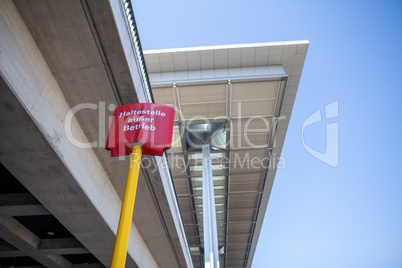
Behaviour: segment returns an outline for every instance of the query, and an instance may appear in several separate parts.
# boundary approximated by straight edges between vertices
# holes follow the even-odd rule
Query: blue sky
[[[285,268],[290,267],[396,268],[402,266],[402,162],[401,122],[402,108],[400,103],[402,87],[399,80],[402,76],[402,1],[341,1],[135,1],[134,8],[143,50],[154,49],[296,40],[309,40],[310,44],[282,154],[286,161],[286,168],[278,170],[253,263],[253,267]],[[304,122],[312,113],[337,100],[339,107],[339,117],[320,122],[309,127],[304,134],[305,141],[310,147],[325,152],[326,123],[337,123],[339,127],[339,165],[334,168],[313,157],[303,146],[301,129]]]

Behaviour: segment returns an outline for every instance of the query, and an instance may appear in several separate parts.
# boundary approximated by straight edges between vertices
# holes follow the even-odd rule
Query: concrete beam
[[[18,268],[45,268],[45,266],[18,266]]]
[[[79,254],[86,254],[90,253],[77,239],[73,238],[63,238],[61,239],[41,239],[37,249],[41,254],[50,255],[58,255]]]
[[[101,264],[76,264],[78,265],[73,265],[73,268],[103,268],[105,267]]]
[[[0,257],[13,257],[26,256],[26,254],[22,252],[18,249],[5,241],[0,241]]]
[[[62,239],[41,239],[39,243],[37,248],[35,249],[38,253],[46,255],[58,255],[81,254],[86,254],[90,253],[77,239],[73,238],[64,238]],[[5,241],[0,241],[0,257],[11,257],[30,256],[25,252],[21,251],[17,248],[13,246]]]
[[[37,261],[47,267],[64,268],[68,268],[73,267],[71,263],[61,256],[57,255],[47,255],[41,254],[36,251],[40,243],[40,239],[32,233],[16,220],[11,217],[0,217],[0,232],[4,240],[21,251],[25,253],[30,256]]]
[[[0,195],[0,217],[9,216],[18,216],[39,215],[49,215],[50,213],[32,194],[28,193],[21,193],[19,194],[4,194]]]

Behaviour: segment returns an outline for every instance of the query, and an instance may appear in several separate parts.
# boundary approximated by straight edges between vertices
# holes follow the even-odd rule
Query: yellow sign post
[[[123,202],[121,212],[118,229],[113,255],[112,263],[111,268],[124,268],[126,260],[127,248],[129,236],[136,193],[138,182],[138,177],[140,166],[142,154],[142,148],[139,144],[133,147],[131,155],[130,164],[127,180]]]

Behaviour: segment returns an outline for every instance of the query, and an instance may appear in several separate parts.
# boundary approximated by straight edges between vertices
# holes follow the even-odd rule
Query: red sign
[[[116,156],[129,155],[131,152],[131,145],[137,143],[142,144],[143,150],[143,154],[162,156],[164,151],[171,148],[172,136],[175,111],[172,106],[150,103],[138,103],[121,106],[116,108],[113,114],[113,119],[110,128],[105,148],[111,151],[111,157]]]

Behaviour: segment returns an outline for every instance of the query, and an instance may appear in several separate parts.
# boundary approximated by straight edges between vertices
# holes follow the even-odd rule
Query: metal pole
[[[138,177],[142,153],[142,146],[134,146],[132,150],[130,164],[125,191],[120,217],[117,235],[116,238],[111,267],[114,268],[122,268],[125,266],[127,250],[129,236],[132,219],[134,205],[136,193],[138,182]]]
[[[202,146],[203,158],[203,165],[202,169],[203,181],[203,214],[204,248],[204,258],[205,268],[219,268],[219,254],[218,250],[217,227],[216,219],[215,202],[215,198],[213,184],[213,178],[211,162],[210,153],[210,146],[207,144]]]

